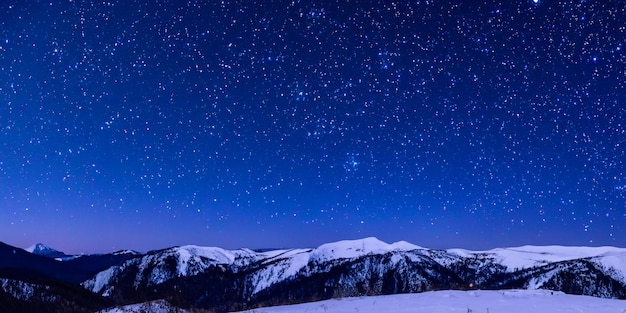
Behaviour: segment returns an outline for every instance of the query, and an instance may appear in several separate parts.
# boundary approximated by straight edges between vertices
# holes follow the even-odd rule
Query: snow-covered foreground
[[[382,312],[395,313],[463,313],[471,312],[476,313],[587,313],[626,313],[626,301],[622,300],[605,299],[585,296],[578,296],[542,290],[505,290],[503,291],[440,291],[410,294],[337,299],[293,305],[264,308],[242,311],[249,313],[287,313],[314,312],[337,313],[378,313]]]
[[[164,300],[158,300],[139,304],[129,305],[121,307],[112,308],[100,311],[95,313],[188,313],[188,310],[179,309],[172,306]]]

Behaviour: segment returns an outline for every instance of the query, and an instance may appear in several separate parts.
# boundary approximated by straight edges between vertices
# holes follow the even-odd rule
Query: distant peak
[[[141,253],[133,250],[121,250],[114,252],[113,255],[133,255],[135,256],[142,255]]]
[[[365,238],[349,240],[344,240],[333,242],[327,243],[321,246],[327,246],[325,245],[334,246],[361,246],[365,245],[370,246],[372,245],[381,246],[389,245],[375,237],[367,237]]]
[[[345,240],[334,242],[324,244],[317,248],[333,248],[337,247],[346,249],[369,250],[383,250],[387,251],[398,250],[407,250],[405,251],[420,249],[424,249],[424,248],[410,243],[405,241],[400,241],[390,244],[379,239],[375,237],[366,237],[366,238],[351,240]]]
[[[367,237],[362,239],[350,240],[346,240],[324,244],[313,250],[311,257],[312,259],[323,260],[336,259],[357,258],[365,255],[376,254],[384,254],[393,251],[410,251],[412,250],[421,249],[421,247],[413,245],[407,242],[402,241],[391,244],[384,242],[375,237]]]
[[[41,243],[37,243],[25,249],[27,252],[34,253],[38,251],[47,250],[55,250]]]
[[[39,255],[51,258],[61,258],[69,256],[62,252],[55,249],[49,247],[41,243],[38,243],[26,249],[25,250],[33,254],[38,255]]]

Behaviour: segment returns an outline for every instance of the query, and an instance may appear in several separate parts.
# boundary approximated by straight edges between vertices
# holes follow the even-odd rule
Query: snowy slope
[[[193,276],[203,272],[212,267],[220,266],[236,268],[258,260],[263,255],[247,249],[235,250],[227,250],[215,247],[204,247],[189,245],[162,250],[134,259],[129,260],[122,264],[102,271],[92,278],[82,283],[85,288],[97,293],[102,293],[106,296],[110,294],[111,284],[115,282],[117,275],[124,272],[128,268],[135,267],[139,270],[133,284],[136,288],[139,284],[157,285],[177,277]]]
[[[112,308],[103,310],[96,313],[160,313],[185,313],[189,312],[189,311],[173,307],[170,304],[163,300],[154,301],[138,304],[130,305]]]
[[[291,250],[285,250],[271,251],[263,254],[264,257],[261,262],[258,269],[250,276],[250,280],[254,286],[253,295],[264,289],[278,282],[280,282],[294,276],[304,268],[305,268],[309,261],[311,249],[293,249]]]
[[[591,258],[590,260],[597,265],[602,268],[613,278],[625,284],[626,284],[626,253],[614,252],[609,252],[596,257]]]
[[[306,312],[343,313],[378,313],[382,312],[399,313],[461,313],[474,312],[479,313],[489,312],[526,313],[530,312],[537,313],[621,313],[626,311],[626,301],[580,296],[568,295],[558,292],[553,292],[541,290],[508,290],[506,291],[440,291],[410,294],[337,299],[293,305],[262,308],[240,312],[257,313],[302,313]]]
[[[521,269],[544,265],[550,263],[601,256],[626,255],[626,249],[611,247],[577,247],[555,246],[520,246],[522,247],[501,248],[485,251],[473,251],[458,249],[454,249],[446,250],[450,253],[463,256],[483,254],[493,257],[495,262],[505,266],[510,270]]]
[[[16,299],[27,301],[31,299],[35,293],[35,288],[42,287],[34,284],[26,283],[21,281],[9,279],[0,279],[0,291],[2,291],[9,294]]]
[[[311,275],[306,267],[311,263],[331,263],[338,261],[354,260],[367,255],[382,255],[391,252],[408,251],[417,250],[422,248],[403,241],[392,244],[388,244],[372,237],[356,240],[346,240],[322,245],[315,249],[298,249],[271,251],[267,252],[262,255],[263,259],[262,266],[253,276],[253,280],[255,287],[253,295],[274,284],[285,280],[298,274],[305,275]]]

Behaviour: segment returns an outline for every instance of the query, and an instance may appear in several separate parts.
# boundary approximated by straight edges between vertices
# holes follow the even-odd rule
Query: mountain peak
[[[64,253],[55,249],[49,247],[41,243],[38,243],[26,249],[25,250],[33,254],[47,257],[52,258],[63,258],[69,256]]]
[[[406,242],[398,242],[393,244],[389,244],[374,237],[365,238],[354,240],[345,240],[324,244],[313,250],[311,255],[311,259],[323,260],[336,259],[344,259],[357,258],[365,255],[374,254],[382,254],[393,251],[407,251],[421,249],[421,247],[410,244]]]

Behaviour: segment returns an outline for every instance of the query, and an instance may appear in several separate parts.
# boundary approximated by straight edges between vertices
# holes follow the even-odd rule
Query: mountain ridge
[[[123,299],[130,303],[163,298],[185,309],[195,305],[220,311],[253,308],[259,306],[302,302],[340,297],[429,291],[443,289],[507,289],[511,288],[563,290],[570,293],[619,298],[626,298],[626,249],[614,247],[525,246],[478,251],[459,249],[438,250],[425,248],[405,242],[388,244],[373,237],[354,240],[345,240],[323,244],[316,248],[286,249],[259,252],[248,249],[228,250],[216,247],[180,246],[150,252],[142,257],[132,259],[97,274],[81,284],[87,289],[107,297]],[[180,290],[184,296],[175,296],[167,291],[173,288]],[[209,287],[207,281],[220,283]]]
[[[37,255],[37,251],[32,251],[38,248],[61,253],[69,257],[75,256],[94,255],[116,254],[129,253],[137,255],[143,255],[174,248],[186,247],[213,248],[229,251],[247,250],[262,253],[276,251],[283,251],[299,249],[315,249],[329,245],[346,244],[352,244],[366,242],[382,245],[402,247],[404,245],[417,249],[447,251],[454,251],[459,254],[463,252],[474,253],[488,253],[501,250],[534,252],[538,254],[557,254],[556,251],[572,254],[572,250],[578,252],[585,251],[584,255],[591,255],[595,256],[604,253],[621,252],[626,252],[626,247],[622,247],[607,245],[598,246],[576,245],[560,245],[556,244],[542,245],[531,245],[533,244],[498,247],[487,249],[468,249],[460,247],[446,248],[433,248],[417,245],[404,240],[388,243],[373,236],[354,239],[348,239],[326,242],[314,247],[293,247],[271,248],[258,248],[245,247],[229,249],[215,246],[192,244],[187,244],[177,245],[154,249],[148,251],[144,253],[129,249],[123,249],[107,253],[103,253],[97,252],[85,254],[67,254],[62,251],[46,245],[42,243],[37,243],[25,248],[14,247]],[[577,253],[575,255],[582,257],[583,254]]]
[[[559,246],[524,246],[477,251],[461,249],[429,249],[403,241],[388,244],[372,236],[362,239],[337,241],[323,244],[315,248],[280,249],[274,250],[229,249],[191,245],[176,246],[148,252],[144,254],[125,250],[105,255],[82,255],[75,258],[53,259],[6,245],[0,245],[0,279],[9,279],[0,290],[0,298],[13,299],[21,303],[30,296],[16,293],[16,286],[61,290],[59,299],[74,299],[72,303],[79,303],[85,296],[70,290],[72,285],[92,294],[96,302],[123,305],[163,300],[177,308],[211,310],[217,312],[254,309],[260,307],[357,296],[411,293],[439,290],[510,289],[546,289],[581,295],[626,299],[626,248],[611,247]],[[37,278],[41,273],[48,273],[45,279]]]

